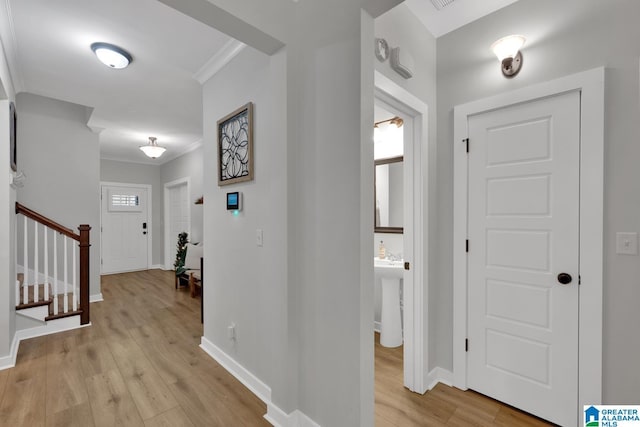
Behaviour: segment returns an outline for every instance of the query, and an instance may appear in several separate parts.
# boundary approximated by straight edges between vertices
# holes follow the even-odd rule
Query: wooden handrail
[[[91,226],[82,223],[78,228],[79,234],[74,233],[72,230],[59,224],[28,208],[16,202],[15,209],[16,214],[21,214],[29,218],[78,242],[80,250],[79,253],[79,285],[80,289],[79,308],[81,318],[80,321],[81,325],[89,324],[90,320],[89,275],[90,259],[90,234]],[[26,222],[25,224],[25,232],[26,230]],[[26,256],[26,248],[25,250],[25,258]],[[65,273],[65,281],[66,279],[66,271]]]
[[[17,214],[21,214],[58,232],[67,236],[68,237],[80,242],[80,235],[75,233],[70,229],[63,226],[24,206],[17,202],[16,201],[15,212]]]

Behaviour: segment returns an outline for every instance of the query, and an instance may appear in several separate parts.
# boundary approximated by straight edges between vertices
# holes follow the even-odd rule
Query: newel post
[[[81,324],[84,325],[90,323],[90,314],[89,309],[90,305],[89,300],[89,271],[90,235],[91,226],[83,224],[78,227],[80,238],[79,242],[80,284],[80,306],[82,310],[81,319]]]

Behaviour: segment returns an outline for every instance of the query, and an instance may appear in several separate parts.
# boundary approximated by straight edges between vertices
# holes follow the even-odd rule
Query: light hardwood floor
[[[20,346],[16,367],[0,372],[0,426],[79,426],[84,427],[99,426],[269,426],[263,417],[267,410],[263,403],[198,347],[202,334],[199,299],[190,298],[188,289],[174,290],[173,272],[152,270],[143,272],[111,275],[102,277],[102,291],[105,301],[91,305],[91,327],[23,341]],[[402,387],[402,349],[383,349],[376,338],[376,426],[542,426],[546,423],[473,392],[463,392],[440,384],[422,397]]]
[[[263,418],[267,407],[240,383],[198,347],[202,333],[199,299],[190,298],[188,289],[174,290],[173,272],[151,270],[145,272],[111,275],[102,277],[102,291],[105,301],[91,304],[91,327],[23,341],[20,346],[16,367],[0,372],[0,426],[168,426],[270,426]]]
[[[424,395],[413,393],[403,387],[403,370],[402,347],[392,348],[382,347],[379,342],[379,334],[376,332],[375,355],[375,418],[377,427],[432,426],[473,426],[532,427],[553,425],[509,406],[472,391],[462,391],[440,383]]]

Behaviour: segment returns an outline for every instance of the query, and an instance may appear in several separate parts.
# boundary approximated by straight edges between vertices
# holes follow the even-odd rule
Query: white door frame
[[[175,241],[171,241],[170,230],[170,215],[169,217],[170,207],[168,194],[170,189],[179,185],[186,184],[187,186],[187,192],[190,196],[190,177],[183,177],[164,184],[164,239],[165,243],[164,254],[164,266],[165,270],[173,270],[173,253],[172,248],[174,248]],[[190,203],[187,203],[187,208],[189,219],[189,226],[187,231],[191,237],[191,208]]]
[[[102,224],[103,220],[102,215],[102,190],[104,186],[116,186],[132,188],[143,188],[147,190],[147,228],[148,232],[147,247],[147,268],[151,268],[152,264],[153,233],[152,231],[153,227],[152,218],[152,186],[145,184],[126,183],[101,181],[99,190],[100,210],[100,259],[102,260]],[[102,275],[102,261],[100,265],[100,272]]]
[[[408,110],[402,112],[414,118],[414,145],[407,148],[413,152],[405,153],[405,163],[409,158],[413,163],[413,217],[413,259],[409,259],[413,273],[413,288],[405,287],[403,295],[404,301],[404,385],[412,391],[422,394],[427,391],[428,343],[428,329],[424,323],[428,316],[428,282],[424,273],[428,268],[428,245],[423,245],[428,239],[428,231],[422,224],[428,224],[428,198],[423,192],[428,186],[424,179],[428,174],[427,166],[428,146],[428,105],[379,72],[375,70],[374,83],[377,97],[383,96],[403,105]]]
[[[572,91],[581,91],[580,202],[580,251],[579,268],[581,283],[579,290],[578,411],[580,416],[584,404],[601,404],[602,398],[603,249],[604,131],[604,68],[598,68],[457,106],[454,111],[454,174],[453,293],[453,350],[454,386],[461,389],[467,389],[467,359],[465,349],[465,340],[467,336],[467,260],[465,244],[467,238],[468,162],[464,140],[468,137],[468,117],[496,109]]]

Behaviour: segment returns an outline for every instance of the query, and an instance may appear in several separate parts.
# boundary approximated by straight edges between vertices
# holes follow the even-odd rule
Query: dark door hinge
[[[469,340],[467,339],[465,339],[465,352],[468,352],[469,350]]]
[[[578,279],[578,285],[581,285],[581,277],[579,274]]]
[[[469,138],[465,138],[464,140],[463,138],[463,141],[466,145],[466,152],[469,153]]]
[[[465,245],[465,250],[467,254],[469,251],[469,241],[467,238]]]

